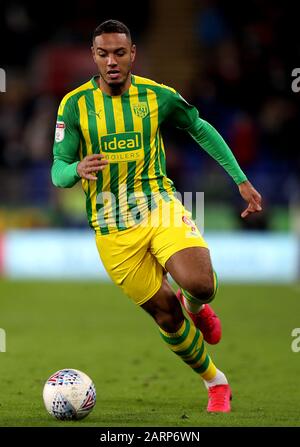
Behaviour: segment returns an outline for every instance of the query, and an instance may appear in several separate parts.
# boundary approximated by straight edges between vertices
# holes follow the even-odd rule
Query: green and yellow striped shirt
[[[162,123],[167,120],[176,127],[187,130],[229,173],[238,184],[247,179],[239,167],[232,153],[215,129],[200,118],[197,109],[185,101],[174,89],[139,76],[131,75],[130,89],[120,96],[111,96],[101,91],[96,81],[97,76],[66,95],[59,106],[54,147],[54,163],[52,169],[52,179],[55,186],[71,187],[79,180],[76,169],[78,162],[87,155],[102,152],[109,161],[109,165],[99,172],[97,181],[82,180],[82,185],[86,195],[86,207],[89,224],[95,231],[106,234],[128,228],[140,221],[145,214],[154,207],[157,198],[168,201],[175,190],[173,183],[167,176],[165,151],[160,129]],[[206,142],[208,134],[213,134],[211,139]],[[204,126],[210,126],[206,131]]]

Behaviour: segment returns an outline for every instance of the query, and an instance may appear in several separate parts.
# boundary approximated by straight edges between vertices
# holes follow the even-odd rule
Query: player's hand
[[[108,163],[109,163],[107,159],[105,159],[103,154],[92,154],[94,155],[89,155],[85,157],[78,163],[77,168],[77,172],[80,177],[89,180],[97,180],[97,172],[103,170]]]
[[[240,194],[247,203],[248,201],[248,207],[241,213],[241,217],[244,218],[253,213],[259,212],[262,211],[262,197],[249,181],[245,181],[238,185]]]

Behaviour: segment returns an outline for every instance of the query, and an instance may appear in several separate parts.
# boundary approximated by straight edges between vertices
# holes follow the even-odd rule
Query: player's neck
[[[97,82],[99,87],[101,91],[110,96],[119,96],[126,92],[130,88],[131,84],[131,74],[130,72],[124,84],[117,86],[113,86],[113,87],[109,85],[103,80],[101,76],[97,79]]]

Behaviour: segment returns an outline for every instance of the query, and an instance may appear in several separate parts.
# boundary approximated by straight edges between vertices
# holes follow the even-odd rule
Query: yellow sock
[[[216,367],[207,353],[204,343],[203,336],[199,329],[194,326],[193,322],[185,318],[182,325],[178,331],[174,333],[169,333],[160,328],[159,328],[161,336],[171,350],[177,355],[197,373],[205,380],[209,381],[215,378],[217,371]]]

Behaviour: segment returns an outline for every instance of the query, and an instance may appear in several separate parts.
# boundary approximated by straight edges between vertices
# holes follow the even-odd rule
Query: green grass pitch
[[[91,282],[18,282],[0,281],[1,306],[0,327],[6,331],[7,343],[5,353],[0,353],[0,426],[95,426],[102,427],[125,426],[171,426],[175,427],[230,426],[300,426],[300,388],[299,384],[300,354],[291,350],[293,328],[300,327],[300,288],[296,285],[222,285],[213,305],[223,321],[223,338],[218,346],[207,346],[217,366],[227,374],[233,391],[232,413],[220,415],[210,415],[206,413],[207,393],[201,381],[196,374],[169,350],[160,337],[153,321],[147,314],[133,304],[114,285]],[[64,422],[53,419],[47,414],[42,401],[42,391],[45,380],[55,371],[63,368],[75,368],[86,372],[94,381],[97,391],[97,403],[92,413],[84,420],[75,422]]]

